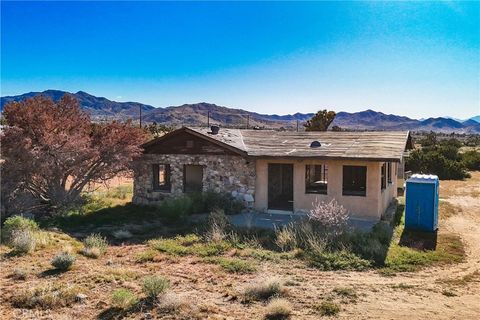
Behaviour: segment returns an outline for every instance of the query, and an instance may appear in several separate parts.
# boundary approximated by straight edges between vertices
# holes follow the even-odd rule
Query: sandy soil
[[[261,319],[265,310],[265,303],[242,304],[236,296],[246,284],[260,277],[276,277],[288,282],[287,298],[293,305],[293,319],[320,319],[318,311],[314,309],[315,304],[331,297],[343,307],[337,318],[345,319],[480,319],[480,196],[480,171],[467,181],[441,181],[441,198],[461,210],[440,221],[440,230],[459,234],[466,247],[467,257],[463,263],[428,268],[414,273],[401,273],[391,277],[383,276],[376,271],[360,272],[323,272],[307,267],[299,261],[259,262],[259,269],[255,274],[241,275],[224,273],[218,266],[203,263],[200,259],[192,256],[177,258],[160,255],[152,262],[141,264],[135,263],[135,254],[146,250],[146,245],[128,245],[111,247],[103,258],[94,260],[79,256],[74,270],[59,275],[45,276],[42,272],[50,268],[49,261],[57,250],[41,250],[29,256],[10,259],[4,258],[0,263],[0,319],[93,319],[109,308],[111,292],[116,288],[127,287],[140,294],[140,280],[143,275],[155,273],[169,277],[172,282],[172,290],[181,295],[188,306],[188,311],[175,315],[163,315],[153,311],[134,313],[131,317],[137,319],[159,318],[204,319]],[[85,303],[53,310],[38,310],[14,309],[9,302],[11,297],[21,290],[46,282],[74,283],[86,289],[87,299]],[[359,296],[356,301],[348,301],[332,294],[332,290],[339,287],[349,287],[354,289]],[[27,281],[12,280],[9,275],[15,267],[26,268],[29,273]],[[106,280],[101,275],[110,274],[113,270],[128,275],[122,279]]]

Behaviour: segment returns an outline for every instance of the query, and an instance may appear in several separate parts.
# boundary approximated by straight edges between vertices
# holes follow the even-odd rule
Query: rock
[[[75,301],[79,303],[84,303],[85,301],[88,297],[87,295],[80,293],[75,296]]]
[[[231,193],[232,197],[236,198],[238,194],[238,192],[236,191],[232,191]]]

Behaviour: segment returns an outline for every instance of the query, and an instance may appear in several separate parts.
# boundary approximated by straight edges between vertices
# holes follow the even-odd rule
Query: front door
[[[293,211],[293,164],[282,164],[272,163],[268,165],[268,209],[280,210]]]

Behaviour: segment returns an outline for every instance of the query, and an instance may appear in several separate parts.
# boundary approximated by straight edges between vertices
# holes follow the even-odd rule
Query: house
[[[379,219],[397,194],[397,178],[399,165],[403,163],[404,152],[413,147],[409,132],[296,132],[261,130],[223,129],[191,128],[184,127],[144,144],[144,153],[137,162],[134,174],[134,192],[133,203],[155,205],[167,198],[198,191],[224,192],[248,202],[259,212],[275,212],[302,213],[310,209],[316,197],[324,201],[335,199],[355,216],[360,218]]]

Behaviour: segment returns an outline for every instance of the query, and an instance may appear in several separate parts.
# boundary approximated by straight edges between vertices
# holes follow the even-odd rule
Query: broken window
[[[328,179],[327,175],[328,171],[327,165],[306,165],[306,171],[305,180],[306,186],[305,190],[306,193],[327,194],[327,189]]]
[[[157,191],[170,191],[170,165],[168,164],[154,164],[153,167],[153,189]]]
[[[386,188],[386,163],[383,163],[383,164],[381,168],[381,188],[382,190]]]
[[[343,195],[360,196],[366,196],[367,166],[343,166]]]

